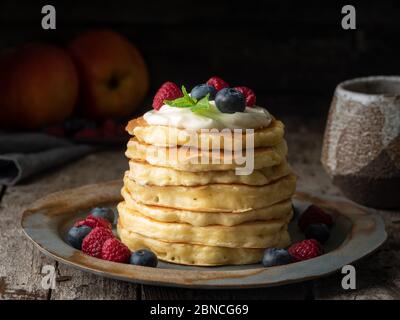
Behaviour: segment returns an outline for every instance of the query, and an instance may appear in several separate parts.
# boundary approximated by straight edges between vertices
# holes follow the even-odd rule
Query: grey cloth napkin
[[[69,162],[95,151],[97,148],[86,145],[77,145],[65,139],[52,136],[40,133],[14,133],[10,134],[0,133],[0,185],[6,185],[10,186],[18,183],[24,179],[41,172]]]

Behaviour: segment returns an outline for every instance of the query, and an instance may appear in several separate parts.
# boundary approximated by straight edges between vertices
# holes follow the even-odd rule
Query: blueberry
[[[130,258],[130,264],[151,267],[156,267],[158,263],[158,259],[156,255],[151,251],[146,249],[141,249],[134,252],[133,252]]]
[[[209,100],[214,100],[217,92],[215,88],[213,86],[206,84],[202,84],[195,86],[191,91],[191,97],[195,99],[199,100],[209,94]]]
[[[89,213],[90,215],[108,220],[109,222],[113,224],[114,222],[115,217],[114,212],[111,208],[103,207],[95,207],[97,208],[93,208]]]
[[[84,239],[89,233],[93,229],[87,226],[83,225],[79,227],[73,227],[68,231],[67,238],[68,242],[75,248],[81,250],[83,238]]]
[[[317,224],[312,224],[308,225],[305,231],[305,235],[306,239],[314,239],[323,244],[324,243],[328,240],[330,236],[330,232],[329,228],[326,224],[320,223],[315,223]]]
[[[217,107],[221,112],[226,113],[244,112],[245,108],[245,98],[243,94],[237,90],[232,88],[224,88],[217,93],[215,99],[215,103]]]
[[[287,250],[278,248],[269,248],[265,250],[264,255],[262,260],[262,264],[266,267],[270,267],[275,266],[288,264],[292,262],[292,259],[290,255]]]

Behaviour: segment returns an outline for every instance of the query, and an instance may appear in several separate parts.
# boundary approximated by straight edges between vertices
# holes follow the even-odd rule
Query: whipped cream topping
[[[204,129],[222,129],[226,128],[233,129],[254,129],[264,127],[268,127],[272,120],[272,117],[266,109],[257,106],[251,107],[246,107],[245,112],[236,112],[231,114],[218,112],[213,113],[213,118],[210,118],[193,113],[189,108],[184,108],[172,107],[164,104],[159,110],[152,110],[145,113],[143,117],[149,125],[161,125],[195,130]],[[216,109],[214,101],[210,101],[211,107]]]

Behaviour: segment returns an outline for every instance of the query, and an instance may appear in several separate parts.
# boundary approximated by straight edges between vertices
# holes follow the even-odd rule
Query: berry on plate
[[[287,250],[279,248],[270,248],[266,249],[263,256],[262,263],[265,267],[269,267],[288,264],[292,262],[292,259],[290,255]]]
[[[256,102],[256,96],[253,90],[247,87],[243,86],[233,88],[239,91],[244,95],[246,103],[246,106],[254,106]]]
[[[152,105],[155,110],[159,110],[164,104],[165,99],[166,100],[173,100],[183,96],[183,94],[179,87],[174,83],[172,82],[165,82],[159,89],[154,97]]]
[[[298,223],[299,228],[304,232],[309,224],[321,223],[325,224],[329,227],[333,226],[333,222],[332,217],[320,208],[314,205],[310,205],[301,215],[299,218]]]
[[[114,236],[111,230],[107,228],[100,227],[96,227],[85,237],[82,243],[82,250],[84,253],[97,258],[101,258],[102,250],[103,245],[107,239],[114,238]]]
[[[79,250],[81,250],[82,246],[82,243],[84,239],[92,230],[92,228],[88,226],[84,225],[83,225],[79,227],[73,227],[68,231],[67,238],[68,242],[75,248]]]
[[[74,225],[74,226],[78,227],[84,225],[88,226],[92,228],[98,227],[102,227],[110,229],[112,229],[112,227],[111,223],[107,220],[103,218],[90,215],[89,216],[82,220],[77,221]]]
[[[89,215],[89,216],[106,219],[107,220],[111,223],[114,223],[115,216],[114,212],[111,208],[105,207],[97,207],[90,210]]]
[[[132,253],[132,254],[130,258],[130,264],[135,265],[151,267],[156,267],[158,263],[158,259],[156,255],[151,251],[146,249],[141,249]]]
[[[199,100],[209,94],[209,100],[214,100],[216,95],[217,91],[213,86],[206,84],[202,84],[195,86],[191,91],[191,97],[197,100]]]
[[[222,89],[230,87],[229,86],[229,84],[220,78],[216,76],[211,77],[206,83],[206,84],[213,86],[217,91],[223,90]]]
[[[314,239],[308,239],[294,244],[290,247],[289,247],[288,251],[292,258],[294,262],[306,260],[313,258],[314,258],[323,254],[323,249],[318,241]]]
[[[131,255],[129,248],[116,238],[108,238],[104,243],[102,247],[101,254],[101,258],[105,260],[122,263],[128,263],[130,259]]]
[[[231,88],[224,88],[217,93],[215,99],[215,103],[217,107],[220,111],[224,113],[228,113],[243,112],[245,109],[245,99],[242,93],[235,89]]]
[[[312,224],[308,225],[305,231],[305,235],[306,239],[314,239],[318,241],[323,244],[329,239],[330,235],[330,230],[328,226],[322,223],[314,223],[316,224]]]

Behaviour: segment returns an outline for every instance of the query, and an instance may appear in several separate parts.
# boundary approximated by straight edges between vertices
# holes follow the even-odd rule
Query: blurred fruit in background
[[[108,117],[123,117],[131,114],[144,98],[148,90],[149,84],[149,77],[146,65],[140,53],[135,46],[122,36],[110,30],[94,30],[83,33],[73,40],[69,46],[69,50],[77,66],[80,78],[80,100],[79,107],[83,108],[83,114],[92,118],[100,119]]]
[[[0,60],[0,128],[25,129],[36,129],[45,125],[64,121],[73,111],[78,95],[79,82],[77,72],[73,62],[67,52],[56,46],[44,44],[29,44],[9,51],[1,55]]]
[[[67,138],[78,142],[114,144],[126,140],[125,124],[127,119],[144,99],[149,87],[149,77],[146,65],[139,51],[127,39],[110,30],[96,30],[83,33],[72,41],[67,50],[49,44],[29,44],[9,50],[0,54],[0,129],[25,130],[37,129],[50,135]]]

